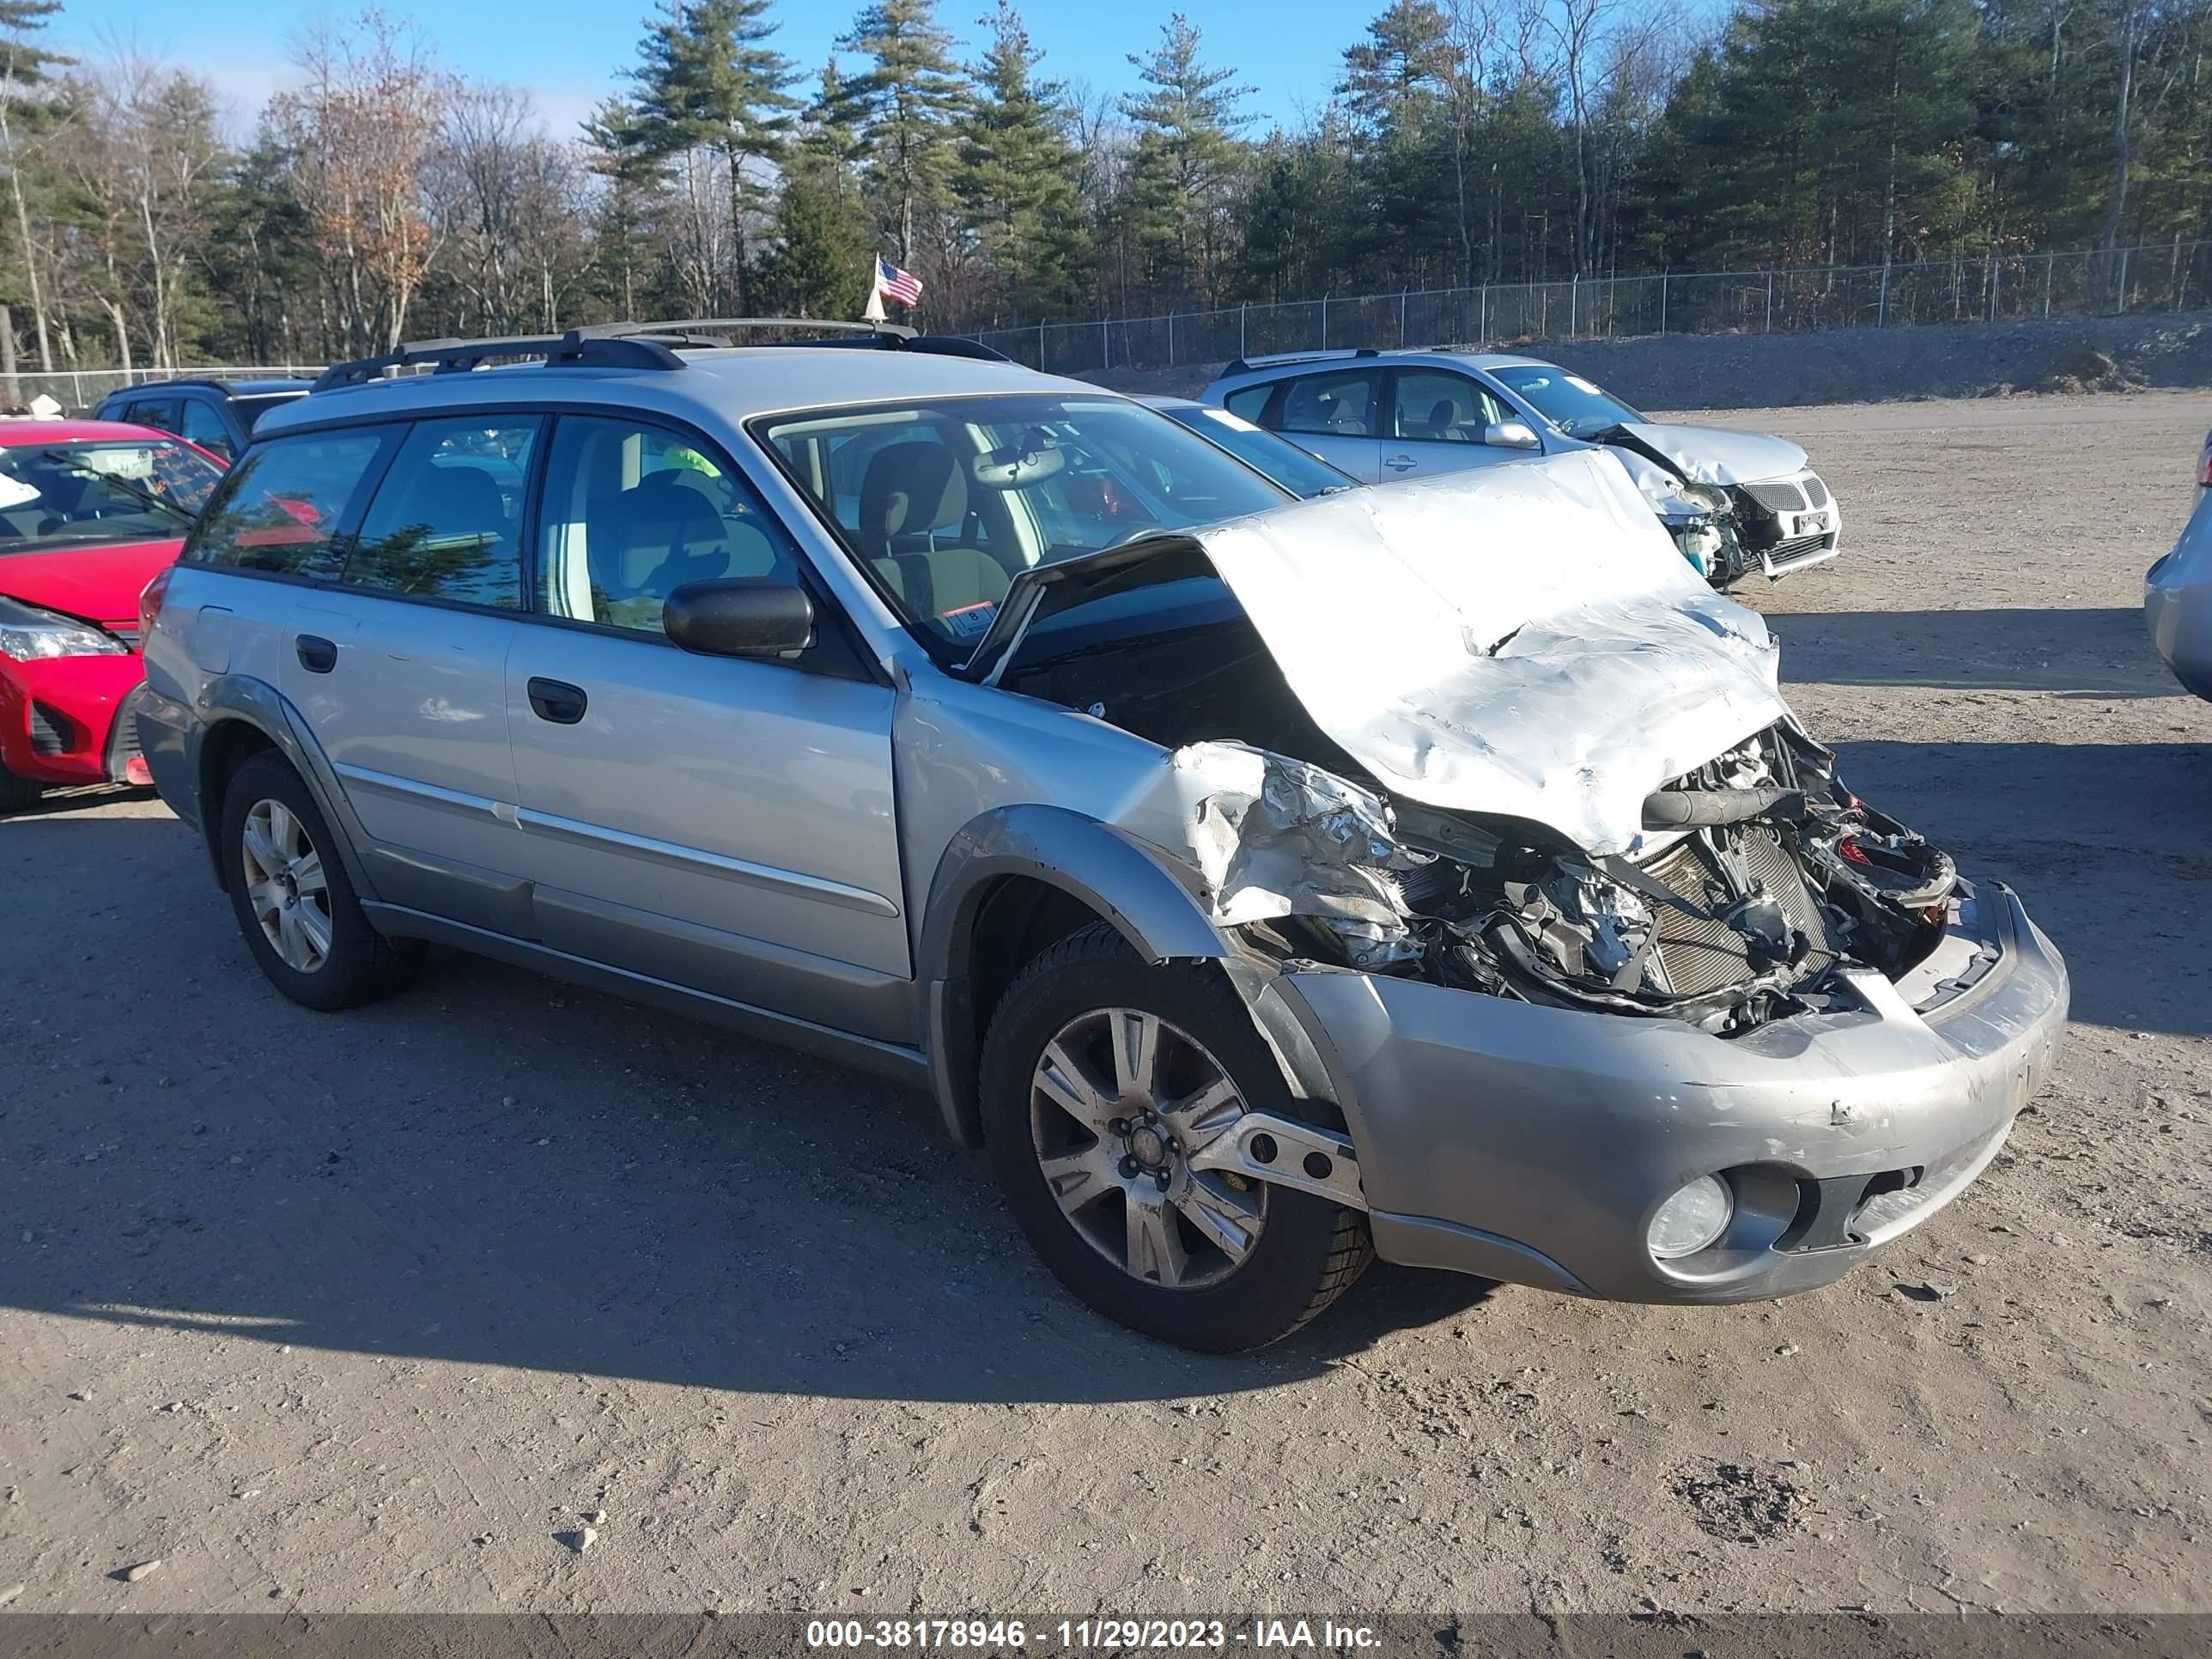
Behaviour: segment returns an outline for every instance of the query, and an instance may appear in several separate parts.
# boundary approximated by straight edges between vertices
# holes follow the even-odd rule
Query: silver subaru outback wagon
[[[1021,1229],[1067,1286],[1110,1317],[1192,1348],[1235,1350],[1283,1337],[1343,1291],[1372,1255],[1596,1297],[1694,1304],[1762,1298],[1825,1285],[1945,1205],[1987,1164],[2054,1060],[2068,991],[2062,962],[2014,897],[1852,795],[1782,701],[1765,625],[1695,578],[1611,458],[1566,453],[1439,481],[1296,501],[1224,451],[1137,403],[925,337],[742,347],[667,327],[417,348],[342,368],[262,425],[170,575],[149,592],[147,756],[165,800],[202,832],[252,954],[288,997],[337,1011],[399,988],[432,942],[486,954],[869,1067],[933,1091],[955,1140],[986,1150]]]

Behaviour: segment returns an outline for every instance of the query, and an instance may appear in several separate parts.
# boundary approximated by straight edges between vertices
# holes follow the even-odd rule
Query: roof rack
[[[1224,375],[1243,373],[1253,368],[1312,361],[1348,361],[1376,357],[1381,355],[1380,349],[1370,347],[1293,351],[1241,356],[1231,362],[1223,371]]]
[[[560,335],[442,339],[404,343],[388,353],[331,366],[315,380],[313,391],[366,384],[402,368],[431,365],[433,374],[468,372],[501,360],[543,359],[550,365],[664,370],[685,367],[678,350],[716,349],[730,343],[721,333],[751,330],[799,330],[830,334],[831,339],[787,339],[757,343],[762,344],[861,346],[1001,362],[1013,361],[979,341],[952,336],[922,335],[905,325],[800,318],[742,318],[609,323],[579,326]]]

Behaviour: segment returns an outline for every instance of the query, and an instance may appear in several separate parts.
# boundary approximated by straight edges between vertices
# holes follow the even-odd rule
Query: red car
[[[0,811],[22,807],[52,784],[150,781],[139,754],[134,700],[143,684],[137,601],[147,583],[176,559],[185,535],[222,474],[222,463],[194,444],[143,428],[110,422],[0,419]]]

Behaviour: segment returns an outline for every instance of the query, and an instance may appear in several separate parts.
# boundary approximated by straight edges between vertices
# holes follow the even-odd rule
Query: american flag
[[[878,292],[885,297],[910,307],[917,303],[921,295],[921,283],[915,276],[878,256],[876,262],[877,272],[876,281]]]

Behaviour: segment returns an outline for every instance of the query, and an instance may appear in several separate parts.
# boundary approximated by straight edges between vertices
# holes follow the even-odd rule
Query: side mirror
[[[1523,450],[1540,450],[1541,446],[1537,435],[1522,422],[1512,420],[1488,424],[1485,429],[1484,442],[1487,446]]]
[[[805,592],[795,584],[764,578],[726,578],[685,583],[671,592],[664,605],[664,630],[683,649],[702,654],[743,658],[776,658],[794,656],[812,642],[814,609]]]

